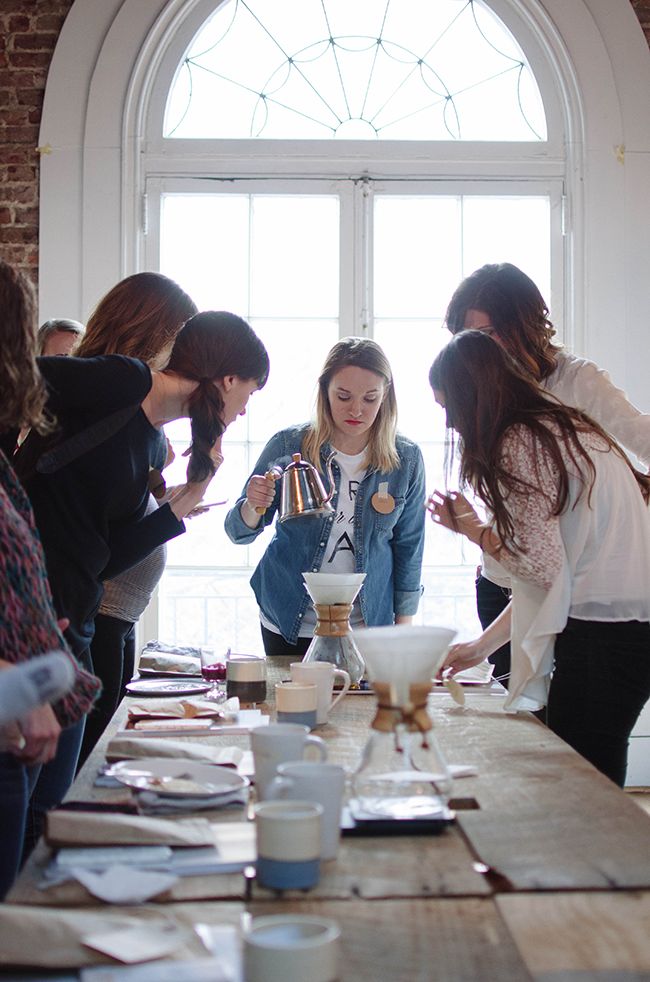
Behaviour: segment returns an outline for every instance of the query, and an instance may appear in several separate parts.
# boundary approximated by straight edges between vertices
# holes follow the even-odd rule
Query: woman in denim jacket
[[[285,429],[273,436],[264,449],[238,501],[226,516],[225,529],[234,543],[250,544],[273,520],[280,501],[280,485],[263,476],[274,466],[284,467],[298,451],[324,474],[326,459],[334,452],[332,466],[336,487],[331,503],[335,514],[276,523],[272,539],[250,581],[260,609],[263,641],[267,655],[303,656],[313,635],[316,618],[301,577],[302,571],[366,572],[366,579],[351,616],[352,626],[410,623],[417,609],[422,590],[420,580],[424,540],[425,473],[420,447],[396,433],[397,408],[390,366],[381,348],[372,340],[350,337],[339,341],[329,353],[319,379],[315,422]],[[267,508],[262,516],[255,509]]]

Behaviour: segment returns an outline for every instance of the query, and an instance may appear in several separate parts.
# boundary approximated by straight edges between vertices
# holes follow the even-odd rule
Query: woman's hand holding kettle
[[[250,478],[246,488],[246,497],[241,509],[241,515],[247,525],[252,528],[256,527],[259,523],[260,517],[272,505],[275,493],[275,481],[282,475],[280,470],[270,470],[264,475],[254,475]]]
[[[276,474],[272,471],[268,471],[266,475],[254,475],[250,478],[246,490],[246,502],[251,508],[256,510],[257,514],[263,514],[266,509],[271,506],[275,493],[275,486]]]

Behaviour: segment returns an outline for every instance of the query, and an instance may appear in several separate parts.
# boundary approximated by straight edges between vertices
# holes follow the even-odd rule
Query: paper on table
[[[136,845],[132,846],[101,846],[65,847],[58,850],[52,863],[59,869],[83,868],[88,867],[94,869],[118,865],[122,866],[139,867],[156,865],[168,861],[172,855],[172,850],[170,846],[150,845],[146,846]]]
[[[234,928],[229,928],[235,939],[231,945],[232,952],[221,950],[217,956],[186,961],[165,962],[158,960],[154,963],[138,964],[130,966],[98,966],[82,969],[80,976],[81,982],[177,982],[181,979],[185,982],[242,982],[241,969],[241,957],[239,942]]]
[[[69,873],[82,884],[90,894],[109,904],[141,904],[169,890],[178,881],[178,876],[170,873],[147,870],[131,866],[116,865],[101,871],[77,868],[72,868]],[[139,958],[123,958],[120,960],[146,960]],[[161,957],[156,954],[146,957]]]
[[[171,923],[161,924],[139,925],[127,929],[105,931],[81,937],[81,941],[84,945],[119,961],[125,963],[141,962],[160,958],[177,950],[188,940],[189,934],[188,930]]]
[[[48,844],[55,846],[110,845],[183,845],[190,846],[212,845],[214,840],[210,824],[204,818],[190,818],[171,821],[165,819],[112,813],[78,812],[63,810],[54,810],[47,813],[45,837]]]
[[[187,847],[170,849],[156,860],[137,861],[126,856],[113,860],[110,854],[119,851],[100,847],[81,850],[67,850],[68,854],[80,853],[83,861],[79,865],[66,861],[59,863],[60,853],[51,861],[44,871],[44,878],[38,885],[40,889],[48,890],[75,879],[84,886],[89,893],[108,903],[139,903],[170,888],[179,877],[191,877],[241,872],[244,868],[256,861],[255,829],[252,823],[234,822],[230,823],[213,823],[215,845],[195,848]],[[168,882],[155,880],[149,877],[150,873],[169,875],[173,878]]]

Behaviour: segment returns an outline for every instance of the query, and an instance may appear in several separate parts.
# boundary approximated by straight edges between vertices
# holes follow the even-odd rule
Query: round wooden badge
[[[371,499],[371,503],[376,512],[386,515],[392,513],[395,507],[395,501],[393,497],[390,493],[386,493],[380,496],[379,492],[375,492]]]

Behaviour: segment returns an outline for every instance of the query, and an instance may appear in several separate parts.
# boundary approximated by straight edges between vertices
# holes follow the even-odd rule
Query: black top
[[[167,504],[145,517],[149,494],[147,480],[150,467],[160,463],[160,431],[151,425],[140,407],[117,432],[52,474],[33,473],[24,480],[44,547],[49,578],[57,616],[71,619],[66,635],[76,655],[88,648],[94,632],[94,617],[102,597],[102,581],[125,570],[149,554],[152,549],[186,530]],[[151,388],[151,370],[141,361],[117,355],[90,358],[39,357],[38,364],[49,390],[48,409],[56,417],[62,439],[82,431],[120,408],[141,403]],[[41,439],[34,432],[29,439]],[[48,438],[42,438],[45,450]]]

